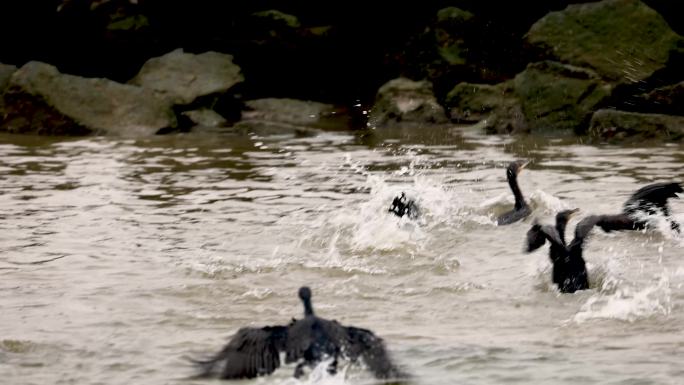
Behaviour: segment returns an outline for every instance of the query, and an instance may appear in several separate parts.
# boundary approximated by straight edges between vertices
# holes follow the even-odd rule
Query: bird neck
[[[556,229],[558,232],[560,238],[563,242],[564,244],[566,243],[565,234],[567,224],[567,220],[563,219],[557,219],[556,224]]]
[[[514,173],[508,177],[509,185],[512,191],[515,198],[515,209],[518,210],[522,208],[527,205],[522,194],[517,182],[517,177]]]
[[[303,299],[304,309],[304,315],[307,316],[311,316],[314,314],[313,311],[312,304],[310,299]]]

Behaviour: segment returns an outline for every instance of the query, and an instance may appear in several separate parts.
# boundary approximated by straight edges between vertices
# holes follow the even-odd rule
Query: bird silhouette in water
[[[599,215],[597,225],[607,232],[623,230],[640,230],[644,229],[648,226],[648,222],[642,217],[645,215],[651,215],[656,214],[659,210],[665,216],[670,223],[671,229],[679,233],[680,229],[680,225],[671,218],[668,202],[668,198],[677,198],[679,193],[684,191],[679,183],[654,183],[643,187],[636,191],[625,203],[621,213],[612,215]]]
[[[508,183],[513,193],[515,200],[515,204],[513,210],[510,211],[503,214],[497,218],[497,225],[505,225],[514,223],[527,217],[531,213],[531,209],[525,200],[518,185],[517,178],[518,174],[526,167],[529,162],[525,161],[514,161],[509,164],[506,170],[507,178]]]
[[[396,216],[401,217],[406,216],[410,219],[416,219],[419,214],[418,208],[414,201],[407,198],[403,191],[400,196],[395,197],[392,202],[388,211],[394,213]]]
[[[576,226],[574,239],[567,245],[564,235],[568,220],[579,211],[579,209],[560,211],[556,216],[556,225],[552,226],[535,223],[527,233],[526,244],[526,252],[531,252],[543,246],[547,240],[550,244],[549,256],[553,265],[552,280],[562,293],[572,293],[579,290],[585,290],[590,286],[585,261],[583,257],[583,248],[589,234],[593,228],[598,222],[601,216],[589,216],[582,219]]]
[[[353,362],[361,359],[376,378],[399,381],[408,377],[391,360],[385,348],[383,340],[369,330],[350,326],[344,326],[335,321],[317,317],[314,313],[311,301],[311,290],[307,287],[301,287],[298,294],[304,306],[304,318],[299,320],[294,319],[286,326],[268,326],[260,328],[247,327],[239,329],[225,347],[217,354],[207,360],[192,360],[200,370],[199,377],[218,377],[224,379],[236,379],[253,378],[273,373],[281,364],[280,353],[284,353],[285,363],[296,363],[294,376],[298,378],[304,374],[305,367],[313,368],[323,360],[332,359],[327,371],[333,374],[337,371],[338,359],[345,358]]]

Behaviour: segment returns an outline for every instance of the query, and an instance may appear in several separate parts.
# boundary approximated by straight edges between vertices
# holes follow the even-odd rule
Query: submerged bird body
[[[400,196],[395,197],[392,202],[388,211],[394,213],[396,216],[401,217],[406,216],[411,219],[416,219],[419,213],[417,205],[414,201],[407,198],[403,191]]]
[[[643,187],[636,191],[624,204],[622,213],[610,215],[601,215],[597,216],[597,225],[607,232],[613,231],[630,230],[643,230],[648,226],[648,222],[639,216],[641,214],[652,215],[660,211],[669,220],[671,229],[679,232],[680,228],[678,223],[671,219],[668,198],[678,198],[677,194],[684,191],[679,183],[655,183]]]
[[[517,161],[509,164],[507,168],[507,180],[515,198],[515,204],[513,210],[510,211],[503,214],[497,218],[497,225],[505,225],[514,223],[527,217],[532,211],[524,198],[517,182],[517,176],[529,162]]]
[[[381,338],[377,337],[369,330],[360,328],[343,326],[336,321],[320,318],[315,315],[311,303],[311,291],[306,287],[302,287],[298,293],[305,307],[304,318],[300,320],[293,320],[288,326],[269,326],[261,328],[242,328],[232,338],[222,351],[208,359],[194,361],[199,368],[201,377],[216,377],[227,379],[252,378],[273,373],[281,365],[279,353],[285,353],[285,363],[297,363],[294,374],[297,378],[304,374],[304,367],[313,367],[325,359],[333,359],[328,369],[332,374],[337,371],[338,358],[346,358],[353,362],[361,358],[373,374],[378,378],[402,378],[406,376],[392,363]]]
[[[594,216],[586,217],[579,222],[575,230],[575,236],[568,246],[565,241],[564,234],[567,222],[578,210],[567,210],[559,213],[556,217],[556,227],[546,225],[534,224],[527,234],[527,251],[531,252],[542,246],[547,240],[550,244],[549,256],[553,265],[552,276],[552,281],[557,285],[559,290],[564,293],[572,293],[579,290],[586,290],[589,286],[589,281],[583,254],[584,243],[592,228],[597,224],[598,218]]]

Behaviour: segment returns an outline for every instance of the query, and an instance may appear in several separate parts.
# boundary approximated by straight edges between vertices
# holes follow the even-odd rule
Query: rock
[[[681,50],[684,46],[682,37],[673,32],[661,15],[638,0],[606,0],[598,2],[570,5],[564,10],[550,13],[535,23],[527,33],[526,40],[542,57],[585,68],[591,68],[603,78],[614,83],[635,83],[646,79],[666,66],[672,50]]]
[[[639,141],[653,139],[676,141],[684,138],[684,117],[658,114],[651,114],[628,112],[606,109],[602,109],[593,114],[590,125],[589,133],[592,137],[604,140],[630,140]]]
[[[127,136],[139,136],[152,135],[176,126],[176,119],[169,103],[156,97],[152,91],[131,85],[126,85],[100,78],[85,78],[60,73],[54,66],[38,62],[29,62],[14,73],[10,79],[7,90],[3,97],[5,105],[5,115],[1,126],[3,130],[15,133],[34,133],[58,135],[109,134]]]
[[[465,40],[467,36],[473,28],[474,14],[456,7],[448,7],[438,11],[437,18],[434,28],[434,35],[438,53],[441,59],[450,65],[465,65],[468,60],[469,42]]]
[[[17,67],[13,65],[9,65],[0,63],[0,94],[2,94],[7,86],[12,75],[17,71]]]
[[[486,119],[485,128],[488,133],[514,133],[550,130],[574,130],[578,132],[585,132],[591,113],[595,110],[610,96],[611,86],[603,81],[593,71],[555,62],[547,61],[531,64],[511,81],[493,86],[489,85],[462,83],[456,86],[447,96],[446,103],[450,108],[452,120],[469,121]]]
[[[309,133],[313,129],[348,129],[350,125],[350,117],[348,112],[333,105],[310,101],[282,98],[266,98],[245,101],[246,110],[242,111],[242,121],[235,126],[244,131],[246,127],[261,135],[300,133]]]
[[[521,105],[517,103],[517,99],[508,99],[505,104],[496,108],[489,117],[486,118],[483,122],[483,128],[487,134],[511,134],[530,133],[530,125],[523,112]]]
[[[405,123],[421,125],[426,124],[447,124],[448,120],[443,107],[437,102],[432,90],[432,84],[427,81],[415,81],[405,78],[397,78],[385,83],[377,92],[375,103],[369,114],[369,126],[376,127],[401,123]]]
[[[287,14],[278,10],[268,10],[264,11],[256,12],[252,14],[255,23],[259,24],[264,27],[273,31],[280,29],[287,28],[295,29],[300,27],[301,25],[297,17],[293,15]]]
[[[148,60],[137,75],[129,83],[153,90],[159,95],[170,100],[174,104],[188,105],[200,97],[227,92],[234,86],[244,80],[240,68],[232,62],[233,56],[216,52],[207,52],[200,54],[184,53],[182,49],[177,49],[165,55]]]
[[[210,109],[202,108],[202,109],[186,111],[182,112],[181,115],[189,120],[196,126],[209,127],[220,127],[224,126],[228,123],[225,118],[215,111]]]
[[[574,130],[580,133],[585,131],[592,113],[610,94],[611,86],[603,82],[597,74],[590,70],[548,61],[531,64],[513,79],[514,92],[521,104],[523,113],[531,131],[554,130]]]
[[[511,82],[500,83],[496,85],[478,84],[463,82],[456,85],[447,95],[445,100],[445,104],[449,109],[451,119],[460,122],[476,122],[486,118],[497,108],[506,105],[514,96],[512,92]]]
[[[640,95],[636,99],[640,109],[646,110],[650,112],[677,115],[684,115],[684,81],[676,84],[662,87],[655,89],[648,93]]]

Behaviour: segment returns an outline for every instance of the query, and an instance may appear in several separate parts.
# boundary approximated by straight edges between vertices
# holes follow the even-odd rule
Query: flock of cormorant
[[[311,302],[311,290],[307,287],[301,287],[298,295],[304,306],[304,316],[301,320],[294,319],[286,326],[246,327],[239,330],[218,354],[203,360],[193,360],[200,370],[199,377],[218,377],[224,379],[252,378],[273,373],[281,364],[280,354],[284,353],[285,363],[296,363],[294,377],[301,377],[305,367],[313,367],[325,359],[331,359],[327,372],[336,373],[338,359],[345,358],[354,363],[361,359],[376,378],[404,382],[410,377],[392,362],[382,340],[369,330],[340,324],[336,321],[316,317]],[[596,225],[607,232],[618,230],[639,230],[648,227],[643,215],[654,214],[659,211],[666,217],[674,231],[680,232],[679,225],[671,218],[667,200],[684,191],[679,183],[653,183],[638,190],[625,202],[622,213],[609,215],[590,215],[580,220],[576,226],[574,238],[567,244],[565,237],[566,227],[571,217],[579,213],[579,208],[557,212],[555,226],[541,224],[535,221],[527,233],[525,243],[525,252],[532,252],[549,242],[549,256],[553,265],[552,280],[561,293],[571,293],[589,288],[589,278],[583,256],[583,248],[590,232]],[[515,223],[529,216],[532,210],[525,200],[517,182],[517,177],[529,162],[515,161],[509,164],[506,170],[507,179],[515,199],[514,208],[495,219],[498,226]],[[388,211],[399,217],[415,219],[419,216],[418,205],[402,192],[400,196],[394,198]]]

